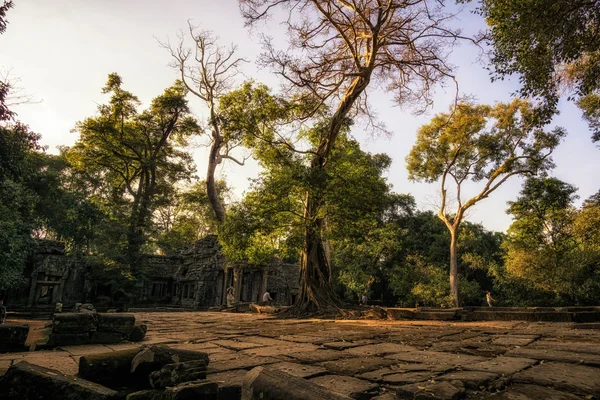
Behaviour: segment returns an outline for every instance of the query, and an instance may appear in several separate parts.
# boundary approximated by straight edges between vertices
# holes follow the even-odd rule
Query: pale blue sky
[[[188,19],[219,36],[222,44],[236,43],[242,56],[253,61],[261,50],[258,40],[245,29],[235,0],[173,0],[166,2],[134,0],[16,0],[15,8],[9,11],[7,32],[0,38],[0,66],[13,69],[11,74],[22,77],[21,86],[43,102],[16,107],[19,118],[42,136],[42,142],[54,153],[57,145],[72,145],[78,134],[70,132],[76,122],[94,114],[98,104],[107,100],[100,92],[109,73],[116,72],[123,77],[125,88],[138,96],[146,105],[176,79],[176,73],[166,65],[170,62],[168,53],[157,44],[155,37],[162,39],[173,38],[178,30],[186,28]],[[424,116],[414,116],[407,110],[394,107],[389,96],[384,93],[374,93],[371,98],[380,118],[394,134],[391,138],[365,136],[357,126],[353,134],[370,152],[385,152],[393,158],[393,164],[387,175],[396,192],[413,194],[420,208],[431,209],[438,198],[438,185],[408,182],[404,160],[415,140],[417,128],[428,121],[434,113],[446,110],[454,94],[451,87],[447,93],[440,89],[436,95],[434,109]],[[579,194],[583,200],[600,189],[600,149],[591,143],[588,127],[581,119],[581,112],[572,104],[562,101],[560,105],[561,113],[553,123],[565,127],[570,134],[556,151],[554,158],[557,165],[553,175],[579,187]],[[467,45],[462,45],[453,53],[452,60],[457,67],[461,93],[473,95],[483,104],[509,100],[517,85],[510,81],[491,83],[487,71],[477,61],[477,50]],[[510,225],[510,217],[505,214],[506,202],[515,199],[520,189],[521,180],[513,179],[477,206],[469,215],[470,221],[483,223],[488,229],[504,231]],[[238,199],[248,186],[248,178],[257,176],[258,168],[254,162],[246,166],[224,165],[219,172],[235,189]],[[244,75],[277,88],[278,80],[267,70],[259,70],[253,62],[244,67]],[[483,27],[483,21],[477,16],[465,12],[458,23],[471,33]],[[206,165],[205,148],[194,148],[194,153],[199,176],[204,176]],[[195,114],[202,118],[205,110],[199,102],[190,100]],[[280,36],[280,27],[271,23],[270,30]]]

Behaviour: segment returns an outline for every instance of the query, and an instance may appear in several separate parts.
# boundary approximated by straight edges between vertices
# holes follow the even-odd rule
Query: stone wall
[[[209,235],[181,251],[178,256],[145,255],[139,263],[143,278],[136,283],[135,293],[129,293],[127,306],[138,305],[173,305],[196,308],[207,308],[226,304],[226,289],[233,286],[235,290],[235,301],[248,302],[260,302],[265,291],[269,291],[277,304],[288,305],[293,303],[298,293],[299,269],[297,265],[280,263],[277,259],[266,267],[229,263],[222,254],[220,245],[215,235]],[[30,306],[45,306],[52,307],[59,301],[67,308],[78,302],[93,302],[102,307],[115,307],[115,285],[108,279],[91,278],[91,266],[86,265],[85,261],[66,255],[63,243],[43,240],[33,256],[31,265],[26,275],[28,284],[14,303]]]

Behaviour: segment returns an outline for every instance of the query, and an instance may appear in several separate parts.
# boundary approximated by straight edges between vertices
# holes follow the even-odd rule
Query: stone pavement
[[[500,321],[481,322],[289,319],[283,320],[266,315],[211,312],[182,312],[178,313],[136,313],[137,320],[148,325],[148,334],[142,344],[163,343],[175,348],[204,351],[209,354],[208,378],[223,384],[239,384],[248,370],[260,365],[270,365],[323,386],[330,390],[358,399],[388,400],[396,398],[396,392],[402,393],[401,398],[421,398],[415,393],[426,392],[432,399],[464,397],[468,399],[600,399],[600,329],[578,329],[571,323]],[[113,345],[88,345],[63,347],[52,351],[0,354],[0,375],[13,363],[24,360],[69,374],[77,374],[77,361],[81,355],[120,350],[140,346],[132,342]],[[32,324],[32,339],[45,322],[18,320]]]

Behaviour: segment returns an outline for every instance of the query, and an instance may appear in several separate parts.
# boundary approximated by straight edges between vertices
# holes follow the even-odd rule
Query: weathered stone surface
[[[380,343],[376,344],[368,345],[363,346],[355,347],[345,350],[344,352],[353,356],[373,356],[389,354],[412,351],[416,351],[415,347],[400,344],[392,343]]]
[[[234,340],[216,340],[211,342],[212,343],[228,349],[237,350],[242,350],[265,346],[263,344],[247,342],[240,341]]]
[[[124,338],[123,334],[118,332],[92,332],[89,336],[88,343],[95,344],[114,344],[122,342]]]
[[[310,379],[310,381],[324,387],[325,388],[332,392],[338,393],[352,398],[361,400],[373,397],[373,393],[378,387],[378,385],[367,381],[351,377],[336,375],[324,375],[326,376],[321,376]]]
[[[221,372],[239,369],[250,369],[258,366],[276,363],[282,361],[272,357],[253,357],[242,355],[236,358],[228,360],[218,361],[211,363],[208,367],[209,373]]]
[[[477,356],[430,351],[409,351],[409,352],[393,354],[385,357],[386,359],[427,364],[458,366],[484,361],[485,358]]]
[[[499,375],[494,373],[478,371],[457,371],[459,372],[454,372],[443,375],[437,377],[436,380],[441,381],[461,381],[467,389],[478,390],[485,389],[485,386],[493,380],[499,377]]]
[[[125,383],[131,381],[131,364],[134,358],[138,353],[140,349],[136,347],[132,349],[96,354],[90,354],[81,357],[79,361],[79,377],[101,384],[106,385]]]
[[[6,323],[4,324],[0,324],[0,353],[16,351],[23,351],[25,348],[25,344],[29,331],[29,325],[23,324],[18,324]]]
[[[97,330],[101,332],[116,332],[128,335],[133,330],[135,323],[135,317],[133,314],[113,313],[98,313],[97,316]]]
[[[266,367],[256,367],[246,375],[242,385],[242,400],[305,400],[309,399],[314,400],[348,400],[348,397],[329,391],[317,384],[291,375],[279,370]]]
[[[56,333],[52,332],[47,342],[43,347],[47,347],[68,346],[90,344],[90,333],[86,332],[82,332]]]
[[[0,396],[4,399],[18,400],[29,399],[44,400],[65,399],[98,400],[117,400],[117,392],[103,386],[81,379],[76,379],[53,370],[22,361],[11,366],[6,373],[0,380]]]
[[[129,335],[129,340],[130,340],[134,342],[139,342],[143,340],[147,332],[147,325],[143,324],[136,324],[133,328]]]
[[[387,318],[391,320],[413,319],[414,318],[415,310],[411,309],[393,308],[387,308]]]
[[[299,343],[295,344],[290,344],[282,346],[267,346],[243,350],[240,353],[252,356],[273,357],[282,355],[286,355],[292,352],[297,351],[310,352],[315,351],[319,349],[319,347],[315,345],[303,343]]]
[[[209,356],[205,353],[191,350],[173,349],[163,345],[150,345],[143,346],[133,359],[131,363],[131,375],[139,377],[147,376],[152,372],[157,371],[166,365],[176,363],[189,361],[202,360],[207,364],[209,363]]]
[[[527,337],[528,336],[521,336],[506,335],[502,336],[496,337],[492,339],[492,343],[496,345],[509,346],[525,346],[529,344],[535,340],[539,335],[535,335]]]
[[[340,351],[334,350],[327,350],[318,350],[310,352],[293,352],[286,354],[287,356],[298,360],[301,362],[310,363],[330,361],[337,360],[344,358],[348,358],[349,355]]]
[[[153,372],[149,376],[150,385],[154,388],[163,388],[177,385],[181,383],[204,379],[206,378],[206,364],[204,360],[195,360],[197,361],[181,362],[182,363],[167,364],[158,371]]]
[[[374,343],[374,340],[368,340],[348,341],[339,341],[323,343],[322,346],[326,348],[338,350],[344,350],[356,347],[368,345]]]
[[[540,349],[518,348],[505,353],[505,356],[512,357],[523,357],[541,360],[565,362],[572,363],[583,364],[593,366],[600,367],[600,355],[585,353],[576,353],[568,351],[555,350],[551,349]]]
[[[321,375],[327,373],[327,370],[324,368],[312,365],[306,365],[288,362],[279,362],[281,363],[270,364],[270,367],[273,368],[278,369],[291,375],[307,379]]]
[[[194,382],[189,382],[178,385],[174,387],[170,387],[163,390],[145,390],[129,394],[126,398],[126,400],[227,400],[225,399],[220,399],[217,384],[213,382],[203,381],[198,381]]]
[[[508,357],[500,356],[478,363],[465,365],[461,367],[466,370],[489,372],[502,375],[511,375],[519,371],[529,367],[537,363],[537,360],[528,358]]]
[[[548,399],[557,400],[580,400],[580,397],[568,393],[562,392],[549,388],[535,385],[515,384],[507,389],[506,391],[487,397],[487,399],[494,400],[550,400]]]
[[[417,310],[414,315],[414,319],[429,320],[453,320],[458,318],[458,315],[456,311],[429,311],[425,310],[421,311]]]
[[[414,372],[398,373],[382,376],[381,382],[385,384],[396,385],[402,385],[415,383],[427,381],[436,377],[438,374],[428,371],[421,371],[419,372]]]
[[[427,383],[412,384],[399,387],[396,393],[398,399],[423,400],[427,399],[432,400],[456,400],[461,398],[464,392],[464,388],[459,385],[446,382],[425,382]]]
[[[417,377],[425,377],[425,379],[411,380],[404,382],[404,384],[419,382],[430,378],[440,374],[440,371],[432,371],[429,366],[417,364],[400,364],[364,373],[356,376],[362,379],[365,379],[376,382],[383,382],[386,377],[390,377],[393,375],[397,375],[389,379],[396,380],[399,384],[404,379],[417,379]],[[400,377],[404,374],[404,378]]]
[[[97,313],[58,313],[54,315],[53,320],[52,333],[86,333],[98,330],[97,329]]]
[[[244,370],[233,370],[209,375],[208,378],[209,381],[217,383],[219,388],[219,400],[239,400],[241,397],[241,389],[243,381],[248,371]]]
[[[545,363],[518,373],[513,376],[513,381],[515,382],[545,386],[550,386],[562,391],[583,395],[587,395],[600,396],[600,374],[598,369],[591,367],[571,364],[559,363]]]
[[[600,342],[577,342],[553,339],[554,340],[540,340],[528,346],[528,349],[548,349],[564,351],[578,353],[587,353],[600,355]],[[600,326],[597,327],[600,329]]]
[[[318,363],[318,365],[334,373],[344,375],[354,375],[378,369],[395,364],[397,361],[375,357],[360,357],[358,358],[350,358],[333,361],[330,361]]]

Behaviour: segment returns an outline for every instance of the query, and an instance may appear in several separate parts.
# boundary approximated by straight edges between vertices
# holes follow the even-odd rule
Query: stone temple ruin
[[[143,277],[127,300],[128,306],[143,307],[175,307],[200,309],[226,305],[226,288],[234,287],[234,303],[260,302],[264,293],[267,289],[277,305],[289,305],[294,303],[298,294],[299,267],[295,264],[285,263],[275,259],[267,266],[258,266],[229,262],[222,253],[216,235],[209,235],[183,250],[176,256],[144,255],[139,265]],[[69,307],[77,303],[93,303],[96,308],[109,308],[118,306],[121,300],[114,284],[97,276],[85,260],[66,255],[64,243],[42,240],[25,271],[26,282],[22,288],[7,294],[11,307],[52,307],[59,302]]]

